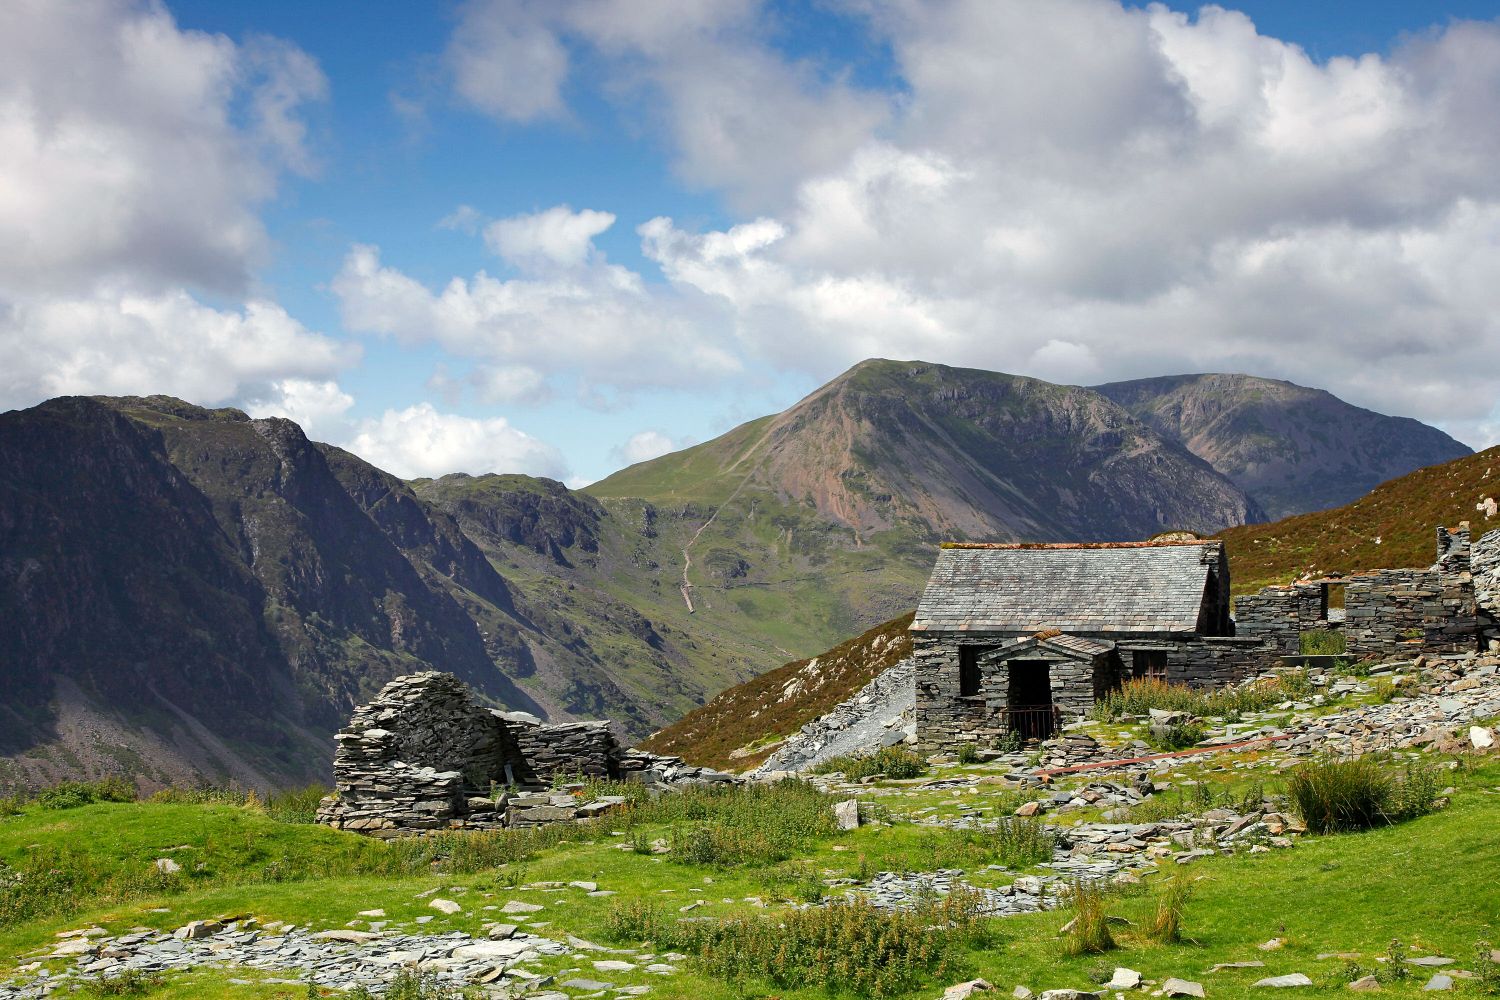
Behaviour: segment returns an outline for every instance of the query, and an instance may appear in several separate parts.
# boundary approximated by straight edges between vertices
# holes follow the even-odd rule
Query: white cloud
[[[540,212],[496,220],[484,228],[484,239],[490,249],[509,263],[524,270],[544,270],[555,267],[576,268],[586,264],[594,253],[593,239],[611,227],[617,218],[611,213],[592,210],[573,211],[565,204]]]
[[[648,286],[639,274],[608,262],[590,243],[546,232],[529,246],[544,245],[552,255],[539,273],[505,281],[480,271],[469,279],[455,277],[437,293],[399,270],[383,265],[377,247],[352,247],[331,287],[339,300],[345,328],[355,332],[389,335],[409,343],[435,342],[449,352],[509,373],[495,383],[503,389],[534,381],[521,370],[582,377],[616,389],[671,385],[690,385],[735,374],[740,366],[727,332],[713,331],[714,306],[701,306],[659,287]],[[514,249],[528,244],[518,236]]]
[[[454,37],[476,63],[502,65],[517,32],[554,57],[536,80],[549,116],[566,117],[569,93],[596,84],[633,126],[643,123],[663,136],[683,178],[715,190],[747,215],[717,230],[697,231],[661,217],[638,227],[643,252],[669,284],[597,259],[592,241],[608,224],[561,207],[510,224],[510,250],[491,240],[524,279],[457,278],[440,293],[400,285],[405,276],[351,253],[345,307],[365,328],[436,339],[454,352],[485,361],[575,372],[595,386],[696,383],[764,363],[821,379],[866,356],[915,357],[1082,382],[1182,371],[1241,370],[1320,384],[1363,405],[1440,422],[1478,444],[1488,435],[1500,374],[1453,358],[1500,353],[1500,318],[1493,276],[1500,271],[1500,24],[1456,21],[1398,41],[1388,53],[1316,61],[1298,46],[1261,34],[1243,13],[1207,5],[1194,15],[1103,0],[894,0],[833,8],[863,23],[890,55],[891,85],[853,84],[858,69],[827,55],[793,59],[780,52],[776,10],[757,0],[564,0],[546,5],[473,2]],[[511,19],[500,44],[458,40],[468,19]],[[470,103],[509,122],[521,117],[459,85]],[[555,343],[558,353],[522,341]]]
[[[209,308],[181,291],[150,295],[103,291],[87,298],[51,298],[0,310],[0,405],[21,406],[61,394],[172,394],[210,405],[275,394],[269,384],[279,382],[307,402],[306,380],[324,380],[355,360],[359,350],[308,330],[274,303],[254,299],[239,310]]]
[[[276,416],[287,418],[297,423],[309,437],[319,440],[340,440],[348,434],[349,426],[346,415],[355,402],[335,381],[289,378],[275,381],[261,393],[243,402],[243,409],[251,416],[257,418]]]
[[[435,477],[454,472],[480,473],[516,473],[563,478],[567,475],[566,465],[555,448],[511,426],[505,418],[475,418],[440,412],[426,402],[400,410],[386,410],[379,419],[364,420],[346,447],[378,467],[404,478]]]
[[[570,66],[567,51],[547,23],[546,14],[550,1],[508,0],[504,3],[472,2],[465,4],[445,55],[458,94],[478,108],[502,121],[523,122],[563,116],[566,108],[561,91]]]
[[[250,401],[315,409],[309,391],[358,358],[359,350],[307,329],[276,304],[253,294],[253,274],[267,257],[268,239],[256,211],[272,197],[282,172],[312,173],[317,167],[304,114],[327,96],[327,83],[315,61],[295,46],[264,36],[238,44],[223,36],[179,29],[163,4],[111,0],[0,4],[0,405],[26,405],[58,393],[171,393],[210,405]],[[193,288],[246,299],[238,305],[205,305]]]
[[[76,3],[11,3],[0,5],[0,231],[0,295],[47,290],[78,292],[105,278],[154,288],[185,283],[232,291],[243,287],[266,252],[266,235],[254,209],[273,194],[280,169],[312,170],[301,110],[326,95],[326,82],[313,60],[289,44],[264,37],[241,47],[223,36],[178,29],[164,6],[112,0],[84,0]],[[244,102],[247,120],[239,123],[236,102]]]
[[[644,430],[634,434],[615,450],[619,457],[627,466],[650,460],[678,450],[679,446],[667,435],[655,430]]]

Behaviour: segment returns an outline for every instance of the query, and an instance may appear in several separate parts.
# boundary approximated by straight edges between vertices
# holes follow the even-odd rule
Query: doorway
[[[1012,660],[1008,665],[1007,711],[1011,729],[1027,740],[1043,740],[1051,737],[1055,730],[1055,711],[1052,700],[1049,662],[1044,660]]]

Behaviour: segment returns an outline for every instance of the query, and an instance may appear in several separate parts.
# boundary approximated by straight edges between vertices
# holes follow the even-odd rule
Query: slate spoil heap
[[[337,790],[320,804],[317,821],[334,827],[384,838],[449,829],[492,829],[584,820],[599,816],[625,801],[622,796],[583,797],[583,778],[638,781],[654,791],[687,785],[738,781],[734,776],[686,764],[681,760],[620,746],[606,721],[546,725],[527,713],[503,712],[478,705],[466,685],[453,675],[430,671],[396,678],[384,687],[374,701],[356,710],[348,727],[338,733],[334,766]]]

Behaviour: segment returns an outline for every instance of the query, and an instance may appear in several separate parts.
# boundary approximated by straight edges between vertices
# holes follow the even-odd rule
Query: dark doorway
[[[961,697],[970,697],[981,694],[982,674],[978,659],[980,651],[977,647],[971,647],[965,646],[960,648],[960,689],[959,693]]]
[[[1026,739],[1044,740],[1051,737],[1055,730],[1055,711],[1052,701],[1049,662],[1042,660],[1013,660],[1008,665],[1008,712],[1010,728]]]

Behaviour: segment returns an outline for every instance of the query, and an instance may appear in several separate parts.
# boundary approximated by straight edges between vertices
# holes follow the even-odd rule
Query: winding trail
[[[701,535],[717,518],[719,512],[736,498],[744,488],[750,478],[761,467],[758,463],[750,468],[733,491],[719,504],[715,507],[711,515],[694,533],[682,549],[684,564],[680,588],[688,613],[696,613],[691,594],[693,587],[689,574],[692,563],[691,549]],[[723,472],[731,472],[764,445],[775,429],[775,420],[762,435],[732,463]]]

